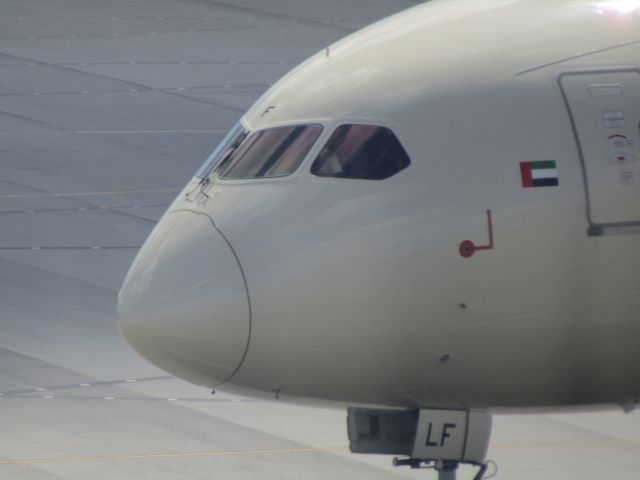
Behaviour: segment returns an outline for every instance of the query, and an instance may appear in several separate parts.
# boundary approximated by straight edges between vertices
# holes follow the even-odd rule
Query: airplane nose
[[[248,347],[250,328],[250,311],[247,288],[239,262],[229,243],[207,215],[185,211],[167,214],[156,227],[144,245],[131,267],[118,296],[118,323],[121,331],[133,348],[147,360],[168,372],[197,384],[210,387],[224,382],[232,376],[239,367]]]

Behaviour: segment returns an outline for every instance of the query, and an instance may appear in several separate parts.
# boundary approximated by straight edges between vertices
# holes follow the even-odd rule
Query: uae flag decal
[[[556,166],[556,161],[552,160],[547,160],[545,161],[538,161],[520,162],[520,168],[523,187],[542,187],[559,186],[558,173]]]

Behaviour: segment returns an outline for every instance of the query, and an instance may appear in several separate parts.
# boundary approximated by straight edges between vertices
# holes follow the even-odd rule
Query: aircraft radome
[[[353,452],[405,455],[402,465],[434,461],[442,478],[453,478],[459,461],[483,465],[494,411],[635,406],[640,393],[640,0],[435,0],[383,20],[319,52],[279,81],[243,116],[160,220],[133,264],[119,294],[119,326],[129,342],[145,358],[169,372],[200,385],[289,401],[326,400],[349,406],[349,434]]]

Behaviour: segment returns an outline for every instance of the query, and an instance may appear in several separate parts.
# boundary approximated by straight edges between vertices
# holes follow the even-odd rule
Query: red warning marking
[[[489,243],[485,245],[475,245],[472,241],[468,240],[462,241],[459,247],[459,252],[463,258],[469,258],[473,256],[476,251],[486,250],[490,250],[494,249],[494,242],[492,220],[492,214],[491,210],[487,210],[487,223],[488,227]]]

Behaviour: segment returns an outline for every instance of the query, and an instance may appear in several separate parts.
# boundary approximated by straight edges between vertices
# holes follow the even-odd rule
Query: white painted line
[[[154,189],[152,190],[111,191],[99,192],[89,192],[67,193],[36,194],[24,194],[0,195],[0,199],[13,198],[28,198],[51,197],[66,197],[89,196],[119,195],[126,194],[156,193],[180,192],[180,189]]]
[[[170,398],[166,400],[170,402],[171,402],[179,400],[176,398]]]
[[[227,133],[229,130],[97,130],[93,131],[77,131],[73,133],[80,134],[161,134],[184,133],[201,133],[205,134],[210,133]]]
[[[49,395],[42,397],[45,399],[50,399],[54,398],[53,396]]]
[[[108,401],[115,400],[115,397],[104,397],[104,399]]]
[[[89,387],[92,385],[88,383],[83,383],[79,385],[82,387]]]
[[[82,135],[129,134],[196,134],[227,133],[229,130],[131,130],[127,131],[117,130],[112,131],[108,130],[102,131],[52,131],[24,131],[4,132],[0,131],[0,136],[11,135]],[[7,198],[7,195],[0,195],[0,198]],[[39,93],[32,93],[32,95],[42,95]],[[60,194],[57,196],[65,196],[65,194]]]
[[[45,388],[39,387],[41,388],[36,388],[35,391],[44,391],[47,389]]]
[[[134,379],[133,379],[127,379],[126,382],[129,383],[134,383],[138,381]]]

